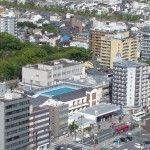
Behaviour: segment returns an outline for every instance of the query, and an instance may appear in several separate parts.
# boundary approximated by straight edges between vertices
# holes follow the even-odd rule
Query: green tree
[[[68,128],[69,128],[71,134],[74,130],[75,130],[79,128],[79,127],[75,122],[71,122],[73,123],[69,124]]]
[[[55,27],[51,24],[43,24],[42,29],[45,31],[52,33],[57,33],[57,28]]]
[[[17,26],[20,27],[26,27],[33,28],[33,29],[37,28],[37,25],[33,24],[35,23],[24,21],[26,22],[17,22]]]

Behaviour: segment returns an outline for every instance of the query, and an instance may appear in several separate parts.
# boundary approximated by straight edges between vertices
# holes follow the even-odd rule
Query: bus
[[[133,114],[132,119],[136,121],[140,121],[142,117],[144,117],[146,115],[144,111],[143,111]]]
[[[122,125],[116,128],[115,133],[118,134],[119,134],[125,131],[129,130],[129,125],[125,125],[127,124],[123,125]]]

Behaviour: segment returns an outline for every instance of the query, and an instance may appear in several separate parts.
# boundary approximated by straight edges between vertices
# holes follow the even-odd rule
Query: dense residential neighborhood
[[[127,150],[150,149],[150,45],[150,0],[97,0],[93,1],[87,0],[76,1],[62,0],[57,1],[49,0],[37,1],[27,0],[7,0],[5,1],[0,1],[0,121],[0,150],[106,150],[110,149],[115,150]]]

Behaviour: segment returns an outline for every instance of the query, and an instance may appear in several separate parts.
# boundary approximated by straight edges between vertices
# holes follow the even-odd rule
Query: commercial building
[[[113,72],[114,70],[113,76],[112,95],[112,102],[123,106],[123,107],[128,109],[131,110],[139,110],[139,108],[140,108],[146,111],[146,109],[148,109],[150,99],[149,94],[149,76],[148,65],[143,63],[128,61],[117,61],[119,62],[115,62],[114,65]]]
[[[48,62],[45,62],[41,64],[28,65],[22,68],[22,85],[28,85],[32,88],[33,86],[44,87],[45,87],[56,84],[59,80],[66,79],[78,74],[85,74],[85,69],[84,64],[83,62],[79,62],[72,60],[65,59],[62,59],[58,60]]]
[[[150,61],[150,24],[144,27],[143,28],[141,31],[142,32],[141,41],[141,59],[144,61]]]
[[[60,101],[66,104],[68,104],[69,113],[72,113],[78,110],[81,110],[98,104],[99,100],[98,98],[99,98],[97,94],[97,89],[95,89],[88,87],[86,89],[86,87],[70,84],[65,83],[61,84],[45,88],[41,89],[32,90],[27,92],[28,95],[36,96],[40,95],[45,96],[51,99],[51,100]]]
[[[13,92],[14,93],[6,93],[5,96],[1,97],[0,100],[0,130],[1,134],[0,139],[0,149],[3,150],[27,150],[29,143],[29,98],[21,94]]]
[[[119,113],[120,113],[120,107],[112,104],[107,104],[103,103],[92,107],[90,107],[84,110],[77,111],[76,114],[79,114],[85,118],[93,120],[96,124],[100,122],[107,120],[105,119],[109,119],[111,118],[115,115]]]
[[[30,98],[30,124],[29,128],[30,134],[29,133],[30,139],[29,138],[30,149],[32,150],[36,150],[34,149],[41,150],[49,149],[51,141],[67,132],[68,128],[68,123],[67,125],[68,117],[68,105],[64,103],[57,101],[52,100],[45,96],[37,96],[39,97],[34,97]]]
[[[0,15],[0,32],[7,32],[15,36],[17,36],[17,20],[15,14],[16,13],[9,11],[11,12],[4,11],[6,12],[2,12]]]
[[[104,102],[110,102],[111,100],[111,79],[108,78],[108,77],[97,75],[89,75],[85,76],[76,76],[69,79],[66,79],[61,82],[69,84],[71,85],[78,86],[85,88],[85,87],[87,88],[91,87],[89,88],[97,89],[97,100],[98,98],[97,102],[99,103]]]
[[[92,51],[93,55],[101,65],[111,68],[113,68],[113,62],[117,53],[121,53],[123,59],[126,60],[133,60],[131,61],[137,60],[138,38],[134,36],[131,36],[130,32],[127,30],[127,26],[123,23],[108,23],[106,24],[102,23],[95,27],[90,31],[90,39],[89,46]]]

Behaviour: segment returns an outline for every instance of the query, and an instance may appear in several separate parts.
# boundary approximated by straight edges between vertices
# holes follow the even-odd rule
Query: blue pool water
[[[77,90],[77,88],[66,86],[62,86],[64,87],[59,87],[51,89],[41,92],[41,95],[48,96],[54,96],[66,93]]]

